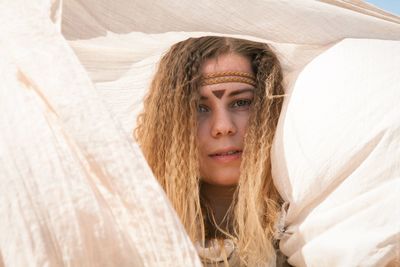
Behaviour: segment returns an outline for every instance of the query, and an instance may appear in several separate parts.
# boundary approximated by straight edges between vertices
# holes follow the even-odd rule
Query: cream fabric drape
[[[211,34],[235,36],[268,42],[274,47],[283,65],[288,95],[278,129],[273,155],[275,183],[285,200],[290,203],[285,223],[286,233],[279,246],[294,266],[373,266],[394,265],[399,256],[400,215],[399,132],[399,91],[400,19],[360,1],[210,1],[45,0],[28,2],[16,0],[0,2],[0,61],[2,82],[0,94],[0,266],[201,266],[194,249],[161,189],[153,177],[131,135],[147,87],[160,56],[174,43],[188,37]]]
[[[2,7],[0,12],[1,24],[1,46],[0,137],[0,266],[193,266],[201,266],[195,251],[159,185],[153,177],[138,148],[132,141],[130,135],[123,131],[117,118],[112,115],[65,39],[60,33],[57,26],[49,18],[49,3],[44,1],[28,3],[13,1]]]
[[[400,252],[400,126],[399,122],[400,110],[398,103],[400,99],[400,41],[346,39],[332,47],[307,65],[290,88],[291,92],[285,107],[285,116],[281,118],[273,153],[273,161],[275,182],[282,196],[290,204],[286,219],[286,231],[280,244],[283,252],[290,257],[290,261],[297,266],[388,266],[399,266]]]

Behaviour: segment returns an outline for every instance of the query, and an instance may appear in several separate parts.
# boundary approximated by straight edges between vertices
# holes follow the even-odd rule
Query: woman
[[[282,74],[278,59],[266,44],[226,37],[202,37],[189,39],[174,45],[161,60],[147,96],[144,102],[144,111],[138,118],[136,137],[153,172],[166,192],[191,239],[197,244],[198,252],[204,263],[238,266],[274,266],[276,258],[273,242],[273,227],[278,213],[280,198],[272,182],[270,163],[270,150],[283,100]]]

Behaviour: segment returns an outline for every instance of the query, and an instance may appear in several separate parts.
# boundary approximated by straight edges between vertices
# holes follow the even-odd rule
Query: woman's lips
[[[217,153],[211,154],[210,153],[209,157],[218,162],[223,163],[228,163],[237,160],[241,158],[242,152],[241,150],[232,150],[230,151]]]

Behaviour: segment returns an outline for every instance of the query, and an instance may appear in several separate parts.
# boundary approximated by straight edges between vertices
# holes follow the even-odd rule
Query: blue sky
[[[396,15],[400,16],[400,0],[363,0],[379,8],[389,12]]]

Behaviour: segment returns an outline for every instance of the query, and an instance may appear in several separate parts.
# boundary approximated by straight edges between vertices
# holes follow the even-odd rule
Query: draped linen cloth
[[[47,0],[27,2],[17,0],[0,3],[0,60],[2,82],[0,89],[0,266],[200,266],[195,251],[164,194],[152,175],[132,137],[136,117],[142,106],[142,100],[160,56],[173,44],[190,36],[225,35],[267,42],[275,49],[283,66],[287,96],[278,128],[272,156],[275,183],[282,196],[289,204],[280,248],[294,266],[382,266],[399,264],[400,208],[400,150],[399,119],[400,19],[361,1],[276,1],[204,1]]]
[[[273,151],[274,176],[279,192],[290,205],[287,213],[285,229],[280,245],[283,253],[290,256],[289,261],[298,266],[386,266],[390,264],[399,267],[400,251],[400,110],[400,45],[399,41],[346,39],[332,47],[307,65],[298,77],[288,98],[285,115],[281,119]]]
[[[42,1],[27,3],[23,1],[13,1],[0,9],[1,34],[0,137],[0,266],[201,266],[195,250],[161,188],[152,175],[138,148],[106,106],[72,50],[60,32],[59,27],[50,20],[50,2]]]

